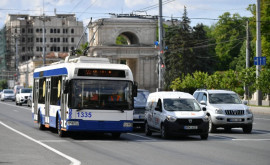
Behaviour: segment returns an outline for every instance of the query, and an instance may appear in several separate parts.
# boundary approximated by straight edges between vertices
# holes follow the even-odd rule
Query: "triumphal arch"
[[[157,39],[157,18],[144,16],[145,17],[134,15],[115,15],[111,18],[107,18],[101,19],[95,21],[89,25],[89,36],[90,44],[89,55],[96,57],[102,57],[109,58],[112,63],[120,63],[127,64],[131,69],[133,73],[134,79],[138,82],[139,88],[143,89],[147,89],[151,91],[155,91],[158,86],[157,64],[158,60],[158,52],[154,44]]]

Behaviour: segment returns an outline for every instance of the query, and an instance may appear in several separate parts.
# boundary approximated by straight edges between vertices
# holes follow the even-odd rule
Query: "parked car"
[[[19,89],[19,90],[16,95],[16,99],[15,101],[16,105],[20,105],[28,103],[27,102],[28,98],[32,92],[32,89],[30,88],[23,88]]]
[[[27,100],[27,106],[30,107],[32,106],[32,94],[31,92]]]
[[[145,119],[145,134],[148,136],[152,135],[152,131],[160,132],[162,138],[167,138],[171,135],[182,135],[186,136],[191,135],[200,135],[201,139],[208,139],[208,130],[209,124],[208,117],[200,106],[199,104],[193,96],[187,93],[181,92],[156,92],[150,94],[147,100]]]
[[[232,128],[234,128],[238,127],[242,128],[244,133],[251,133],[252,129],[253,121],[253,115],[249,107],[243,104],[241,100],[237,94],[235,92],[227,90],[213,90],[199,89],[201,90],[196,90],[193,95],[201,105],[205,106],[207,110],[207,114],[209,117],[209,132],[215,132],[217,128],[221,127],[223,128],[227,131],[231,131]]]
[[[134,103],[133,120],[133,125],[135,129],[137,127],[144,128],[145,111],[146,102],[150,92],[147,90],[142,89],[138,89],[137,92],[137,97],[134,97]]]
[[[19,85],[15,85],[13,89],[14,89],[15,99],[16,97],[17,92],[18,93],[20,89],[25,88],[23,86]]]
[[[15,97],[14,93],[12,89],[4,89],[2,92],[1,97],[1,101],[10,100],[15,101]]]

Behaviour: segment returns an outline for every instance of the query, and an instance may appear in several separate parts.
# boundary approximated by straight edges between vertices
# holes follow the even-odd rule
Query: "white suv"
[[[206,107],[207,113],[209,117],[209,132],[215,132],[217,127],[222,127],[227,131],[231,131],[231,128],[235,128],[238,127],[242,128],[244,133],[251,133],[252,129],[253,119],[253,115],[249,107],[242,103],[241,99],[239,97],[235,92],[226,90],[213,90],[199,89],[201,90],[196,90],[193,95],[201,105]]]
[[[30,88],[23,88],[19,89],[19,90],[16,95],[15,101],[16,105],[20,105],[28,103],[27,102],[28,98],[32,92],[32,89]]]

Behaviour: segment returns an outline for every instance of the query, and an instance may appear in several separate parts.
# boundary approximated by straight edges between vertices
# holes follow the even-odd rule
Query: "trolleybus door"
[[[66,114],[67,108],[67,94],[64,93],[64,90],[66,81],[66,77],[63,76],[62,78],[61,93],[61,128],[65,129],[66,128],[66,124],[67,112]]]
[[[35,79],[34,82],[34,87],[33,92],[32,101],[34,104],[34,108],[33,106],[34,110],[34,122],[37,122],[38,120],[38,106],[39,90],[39,79]]]
[[[46,81],[46,85],[45,100],[45,127],[49,127],[49,119],[50,113],[49,115],[50,107],[50,103],[51,87],[51,78],[47,78]]]

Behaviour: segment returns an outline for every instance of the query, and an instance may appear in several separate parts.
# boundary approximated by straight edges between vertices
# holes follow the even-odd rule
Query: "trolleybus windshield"
[[[70,104],[70,108],[77,109],[94,109],[115,110],[133,110],[132,87],[132,81],[125,81],[103,80],[71,80],[71,91],[69,100]]]

